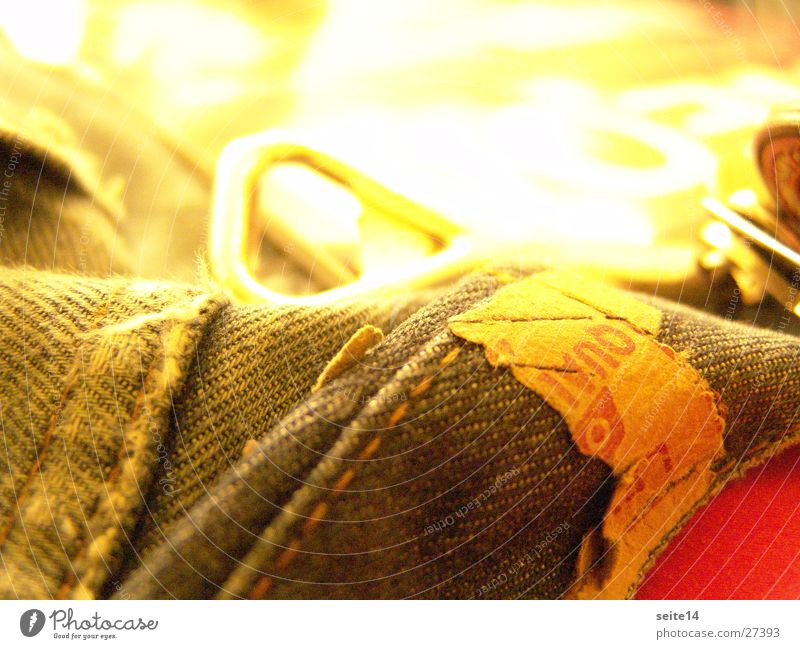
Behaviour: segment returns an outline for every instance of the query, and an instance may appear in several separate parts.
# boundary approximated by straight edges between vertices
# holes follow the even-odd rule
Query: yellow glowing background
[[[211,175],[222,148],[233,138],[280,126],[300,132],[419,202],[449,216],[488,245],[525,241],[541,259],[631,269],[651,277],[683,277],[687,271],[700,222],[700,201],[708,194],[724,195],[755,183],[749,148],[750,136],[773,104],[800,99],[800,39],[790,3],[641,2],[428,0],[393,2],[358,0],[247,2],[120,2],[105,0],[3,0],[0,23],[5,51],[52,74],[91,80],[129,109],[153,117],[200,173]],[[143,248],[140,255],[143,271],[160,259]],[[7,94],[23,80],[8,79]],[[382,253],[371,252],[372,263],[380,263]]]

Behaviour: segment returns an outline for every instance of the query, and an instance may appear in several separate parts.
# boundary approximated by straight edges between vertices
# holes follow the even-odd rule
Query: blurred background
[[[752,159],[752,136],[772,106],[800,100],[800,5],[789,1],[713,2],[709,0],[664,0],[659,3],[566,1],[408,0],[399,3],[370,0],[311,0],[231,1],[3,0],[0,15],[1,114],[19,125],[48,115],[65,128],[127,210],[119,231],[133,246],[138,275],[190,280],[197,257],[207,245],[207,224],[215,162],[226,143],[236,137],[278,127],[301,133],[405,194],[450,216],[487,241],[529,240],[537,260],[595,266],[639,284],[687,287],[697,272],[696,236],[705,216],[698,203],[705,195],[725,196],[738,188],[758,186]]]

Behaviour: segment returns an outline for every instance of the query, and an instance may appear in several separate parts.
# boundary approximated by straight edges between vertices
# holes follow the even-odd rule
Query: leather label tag
[[[724,419],[717,397],[697,371],[672,349],[656,340],[661,311],[627,294],[582,277],[545,271],[499,289],[489,301],[449,320],[450,330],[457,336],[484,347],[487,360],[495,367],[509,367],[517,380],[534,391],[562,415],[580,452],[602,459],[611,468],[617,482],[600,531],[602,551],[597,555],[597,538],[587,541],[596,551],[582,550],[584,570],[572,594],[579,596],[617,598],[631,595],[654,553],[686,514],[690,513],[709,491],[715,475],[711,465],[723,452]]]

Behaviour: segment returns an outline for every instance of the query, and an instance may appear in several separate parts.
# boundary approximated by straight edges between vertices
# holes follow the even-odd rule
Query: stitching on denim
[[[327,501],[323,500],[317,503],[303,525],[300,534],[294,537],[274,561],[272,565],[274,570],[282,570],[288,567],[294,560],[303,544],[318,526],[330,505]],[[455,346],[440,360],[435,374],[423,377],[409,393],[414,397],[418,397],[424,394],[431,386],[435,375],[455,360],[461,350],[461,346]],[[263,599],[270,591],[273,583],[271,575],[264,575],[255,582],[248,595],[248,599]],[[348,486],[355,476],[355,467],[349,467],[340,474],[332,489],[333,493],[329,498],[334,497]],[[376,434],[363,448],[357,457],[360,461],[368,460],[373,456],[380,446],[382,439],[380,434]],[[405,401],[394,409],[387,420],[387,427],[392,427],[401,421],[407,412],[409,402]]]
[[[72,556],[70,560],[70,566],[56,592],[55,599],[65,599],[73,586],[77,577],[73,565],[83,558],[94,540],[90,529],[80,548]],[[157,358],[154,358],[147,370],[140,389],[137,394],[134,406],[128,419],[128,425],[139,417],[148,385],[158,365]],[[107,490],[114,486],[121,472],[121,466],[127,456],[126,452],[126,440],[123,434],[116,462],[109,473],[104,485]]]
[[[82,357],[79,352],[75,357],[72,366],[65,376],[62,390],[58,403],[51,416],[45,433],[41,452],[37,452],[37,457],[16,497],[16,506],[10,513],[3,526],[0,530],[0,547],[5,543],[21,512],[21,506],[29,490],[30,485],[35,476],[40,473],[44,459],[48,451],[60,414],[63,410],[69,395],[79,377]],[[114,298],[116,291],[112,291],[106,301],[96,313],[91,325],[86,333],[97,330],[102,322],[108,314],[111,303]]]
[[[155,353],[148,366],[125,425],[116,462],[109,472],[105,485],[107,494],[118,493],[109,489],[116,486],[123,471],[123,464],[136,454],[136,447],[130,452],[127,446],[131,432],[142,419],[142,412],[146,407],[147,396],[157,399],[159,394],[153,392],[154,377],[160,372],[168,374],[179,370],[170,366],[170,355],[175,351],[172,346],[176,341],[170,342],[170,336],[178,335],[178,339],[191,335],[191,325],[206,314],[218,312],[218,307],[223,305],[224,301],[214,300],[205,293],[193,299],[187,310],[169,309],[156,312],[165,316],[165,322],[175,319],[175,324],[160,334],[163,347],[162,354]],[[74,586],[80,572],[83,578],[91,578],[92,564],[77,571],[75,567],[89,552],[93,547],[101,546],[101,540],[92,534],[92,526],[98,519],[102,522],[102,500],[101,498],[87,523],[87,534],[85,540],[77,552],[73,553],[63,580],[56,592],[56,599],[66,598]],[[146,324],[155,321],[155,317],[138,321]],[[116,326],[106,330],[115,333],[119,331]],[[102,533],[114,526],[107,523]],[[145,415],[149,421],[154,415],[150,413]],[[119,524],[119,514],[115,513],[116,523]],[[108,566],[107,562],[102,555],[100,559]]]

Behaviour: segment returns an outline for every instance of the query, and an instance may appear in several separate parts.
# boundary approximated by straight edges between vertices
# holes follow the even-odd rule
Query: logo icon
[[[27,637],[32,637],[37,635],[42,629],[45,623],[45,617],[43,611],[36,609],[31,609],[24,612],[20,619],[20,629],[23,635]]]

